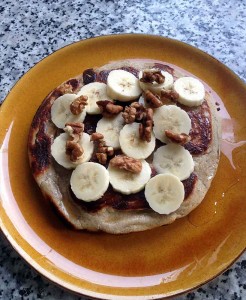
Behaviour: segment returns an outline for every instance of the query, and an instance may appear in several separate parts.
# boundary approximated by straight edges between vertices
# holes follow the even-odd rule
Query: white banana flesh
[[[79,115],[75,115],[71,113],[70,107],[71,103],[77,98],[78,98],[78,95],[74,94],[64,94],[55,100],[51,108],[51,119],[54,124],[60,129],[64,128],[66,123],[71,122],[83,122],[85,118],[86,114],[86,110],[84,109]]]
[[[86,112],[89,114],[99,114],[102,112],[101,111],[96,102],[99,101],[103,100],[107,100],[112,101],[112,99],[108,96],[107,91],[107,87],[105,83],[97,82],[93,82],[88,84],[84,85],[78,93],[77,96],[82,96],[80,95],[87,96],[88,98],[86,108]]]
[[[114,70],[109,73],[107,80],[107,92],[109,96],[113,99],[118,100],[125,102],[134,100],[138,98],[141,94],[142,92],[137,78],[132,74],[131,73],[124,70]]]
[[[90,162],[86,162],[76,167],[71,176],[70,182],[72,191],[78,199],[88,202],[94,201],[100,199],[106,191],[109,185],[109,174],[106,168],[102,165],[98,163]]]
[[[98,121],[96,129],[96,132],[103,134],[106,145],[109,146],[113,147],[115,149],[120,149],[119,134],[124,125],[124,120],[121,113],[115,117],[110,118],[104,117]]]
[[[163,83],[159,84],[155,82],[151,83],[147,83],[140,81],[143,75],[143,71],[142,70],[139,74],[139,83],[140,86],[143,91],[149,90],[153,93],[156,94],[160,94],[162,89],[166,90],[170,90],[172,88],[174,80],[172,75],[169,73],[165,71],[161,71],[161,73],[164,77],[165,78]],[[150,69],[146,71],[158,71],[160,70],[154,69]]]
[[[63,133],[56,137],[52,145],[51,146],[51,153],[57,163],[68,169],[74,169],[79,164],[89,161],[91,158],[94,150],[94,146],[93,142],[90,141],[90,137],[87,133],[83,133],[82,137],[79,142],[80,146],[83,148],[84,152],[81,158],[76,162],[72,162],[69,158],[69,157],[66,153],[66,142],[71,139],[70,138],[68,133]]]
[[[174,91],[178,93],[179,95],[178,101],[182,104],[183,104],[190,107],[195,106],[200,106],[203,101],[205,97],[205,90],[204,86],[201,81],[195,78],[191,77],[181,77],[175,81],[173,87]]]
[[[110,164],[109,165],[108,170],[109,174],[110,182],[114,190],[126,195],[136,193],[140,191],[144,188],[146,184],[149,180],[151,176],[151,169],[148,163],[144,160],[142,160],[142,169],[140,173],[134,173],[114,167]]]
[[[176,144],[171,143],[161,147],[157,149],[153,156],[153,164],[158,174],[172,174],[178,177],[181,181],[187,179],[194,170],[194,162],[192,157],[188,150],[181,146]]]
[[[160,174],[150,179],[145,188],[145,196],[147,201],[152,209],[156,212],[160,214],[169,214],[177,210],[183,202],[185,193],[184,191],[184,187],[182,183],[179,178],[171,174]]]
[[[145,159],[151,155],[155,148],[155,138],[153,133],[151,133],[151,138],[150,142],[145,141],[140,138],[139,133],[139,124],[135,122],[131,124],[126,124],[120,132],[119,140],[121,149],[123,153],[130,157],[137,159]]]
[[[177,134],[186,133],[184,134],[189,134],[191,127],[191,121],[188,114],[185,111],[178,107],[174,105],[164,105],[156,109],[155,109],[153,117],[154,125],[154,126],[153,130],[156,138],[165,143],[169,143],[170,142],[168,138],[167,138],[165,134],[165,130],[170,130],[174,133]]]

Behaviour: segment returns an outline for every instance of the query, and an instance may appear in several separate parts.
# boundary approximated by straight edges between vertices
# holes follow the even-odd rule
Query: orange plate
[[[39,272],[54,282],[68,289],[87,296],[104,299],[157,299],[185,292],[206,282],[225,270],[244,251],[246,243],[246,212],[245,191],[246,163],[245,157],[246,123],[245,115],[246,107],[246,87],[234,73],[212,57],[201,51],[181,42],[157,36],[131,34],[125,35],[105,36],[81,41],[68,46],[54,53],[43,60],[22,77],[9,94],[0,111],[0,173],[1,200],[0,211],[0,223],[2,230],[10,242],[22,257]],[[90,233],[82,231],[74,231],[66,227],[43,199],[29,169],[27,154],[27,137],[32,118],[43,99],[54,88],[67,79],[81,73],[84,69],[102,65],[112,60],[117,60],[126,58],[151,58],[177,65],[204,80],[223,100],[220,106],[221,110],[223,133],[222,152],[217,174],[206,197],[200,206],[188,216],[169,225],[144,232],[117,236],[103,233]]]

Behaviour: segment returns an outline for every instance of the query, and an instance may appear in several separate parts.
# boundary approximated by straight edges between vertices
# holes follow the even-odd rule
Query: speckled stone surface
[[[214,56],[240,76],[242,80],[246,81],[246,1],[204,0],[187,1],[183,0],[163,1],[131,0],[113,1],[107,0],[69,1],[53,0],[27,1],[1,0],[0,5],[0,100],[2,101],[16,81],[31,67],[40,60],[56,50],[75,41],[105,34],[132,33],[142,33],[155,34],[177,39],[197,47]],[[85,298],[75,296],[53,285],[30,268],[11,247],[1,235],[0,242],[0,299],[70,299],[76,300]],[[193,299],[246,299],[246,255],[244,253],[230,269],[210,282],[195,290],[183,296],[177,298],[178,300]]]

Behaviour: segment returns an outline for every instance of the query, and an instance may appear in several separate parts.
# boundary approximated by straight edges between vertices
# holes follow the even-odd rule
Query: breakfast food
[[[50,93],[43,101],[34,117],[29,133],[28,152],[32,173],[43,194],[56,208],[62,217],[76,229],[86,229],[90,231],[103,231],[114,234],[141,231],[172,223],[178,218],[184,217],[200,204],[209,188],[218,166],[219,154],[220,127],[212,97],[207,87],[199,80],[177,67],[156,61],[136,60],[115,61],[99,68],[84,70],[82,74],[63,83]]]

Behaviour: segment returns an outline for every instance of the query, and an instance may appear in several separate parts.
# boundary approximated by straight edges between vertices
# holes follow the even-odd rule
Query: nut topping
[[[84,129],[84,124],[82,123],[70,122],[72,123],[66,123],[65,126],[64,131],[68,133],[73,139],[73,141],[78,142],[82,136]]]
[[[72,123],[66,123],[65,126],[64,131],[67,132],[72,140],[68,140],[66,143],[66,153],[69,157],[69,158],[72,162],[76,162],[80,160],[84,152],[84,150],[80,144],[79,143],[80,140],[82,136],[84,129],[84,124],[82,123],[70,122]]]
[[[66,83],[64,84],[57,89],[58,92],[62,95],[69,93],[73,93],[73,86],[71,85],[72,84]]]
[[[134,120],[141,121],[145,116],[145,107],[141,104],[137,102],[133,102],[130,106],[126,106],[125,109],[125,110],[122,114],[122,116],[127,124],[131,124],[132,123],[136,121]]]
[[[152,83],[156,82],[156,83],[160,84],[164,83],[165,79],[165,76],[161,73],[162,72],[158,70],[152,71],[154,70],[145,70],[143,73],[142,78],[140,80],[141,82],[148,83]]]
[[[137,102],[133,102],[131,105],[131,107],[135,108],[136,109],[136,113],[135,118],[137,121],[140,121],[145,117],[146,113],[146,108],[143,106],[144,105]]]
[[[92,134],[90,138],[90,140],[94,142],[95,141],[101,140],[105,137],[100,133],[96,132]]]
[[[141,104],[137,102],[133,102],[130,106],[126,107],[124,112],[122,115],[124,119],[127,124],[130,124],[136,121],[140,121],[139,128],[139,135],[142,140],[149,142],[151,141],[151,134],[153,126],[153,112],[152,108],[146,108]]]
[[[111,117],[116,115],[123,111],[123,107],[119,105],[114,104],[112,101],[106,100],[100,100],[102,101],[97,101],[97,105],[98,105],[101,111],[103,116],[107,117]]]
[[[149,109],[146,109],[146,113],[145,117],[139,125],[139,135],[142,140],[149,142],[151,141],[151,135],[153,127],[153,110],[151,108],[147,108]]]
[[[107,154],[105,153],[96,153],[96,157],[99,163],[100,163],[104,165],[106,164],[107,160]]]
[[[152,93],[151,91],[147,90],[146,89],[145,96],[145,101],[153,108],[157,108],[163,105],[162,101],[161,101],[159,96]]]
[[[176,143],[183,146],[184,144],[188,143],[191,139],[192,138],[188,135],[184,133],[178,134],[173,133],[171,130],[165,130],[165,133],[168,138],[174,143]]]
[[[72,114],[77,115],[78,115],[83,112],[84,109],[87,104],[88,97],[86,96],[80,95],[82,96],[80,96],[73,101],[70,105],[70,110]]]
[[[130,124],[134,122],[136,117],[136,108],[135,108],[131,106],[127,106],[126,105],[125,110],[122,114],[123,119],[124,117],[125,123]]]
[[[161,100],[163,104],[167,104],[176,103],[179,97],[179,94],[176,92],[172,90],[162,90],[161,93]]]
[[[142,169],[142,164],[140,160],[129,157],[125,155],[120,155],[116,156],[110,160],[110,164],[115,167],[134,173],[140,173]]]
[[[73,141],[67,141],[66,144],[66,153],[69,157],[72,162],[76,162],[80,160],[83,155],[84,151],[82,147],[77,142]]]
[[[114,151],[113,147],[107,146],[104,140],[104,136],[100,133],[98,133],[96,132],[91,135],[91,141],[95,142],[97,146],[96,155],[97,158],[100,164],[106,164],[108,156],[112,156],[114,155]]]

